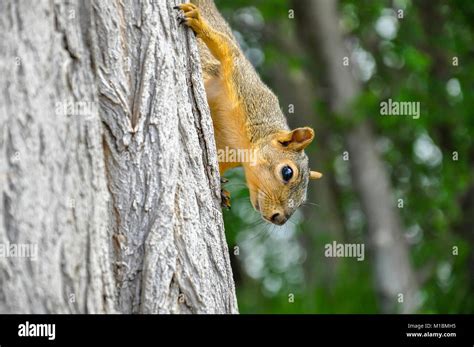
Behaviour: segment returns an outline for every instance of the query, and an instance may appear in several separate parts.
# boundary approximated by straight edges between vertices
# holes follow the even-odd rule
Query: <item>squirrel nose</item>
[[[278,213],[274,213],[271,217],[271,221],[275,224],[279,225],[283,225],[287,220],[286,216],[282,214],[277,212]]]

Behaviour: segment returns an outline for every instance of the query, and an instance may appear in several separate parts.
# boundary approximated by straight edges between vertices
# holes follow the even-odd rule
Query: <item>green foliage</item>
[[[391,1],[365,1],[345,0],[340,3],[341,23],[346,36],[356,38],[358,43],[375,61],[376,69],[367,81],[363,82],[363,91],[353,105],[353,117],[343,123],[330,116],[326,106],[315,96],[315,112],[332,131],[327,150],[332,154],[322,166],[329,167],[337,185],[336,203],[340,210],[346,240],[359,240],[366,237],[366,224],[344,163],[339,158],[345,149],[342,135],[347,128],[362,120],[370,119],[379,139],[380,151],[391,178],[395,193],[394,201],[402,197],[405,206],[399,210],[410,246],[412,264],[420,274],[422,306],[420,313],[474,313],[473,280],[468,268],[469,255],[473,250],[473,229],[467,231],[460,226],[467,217],[461,202],[468,188],[473,185],[474,149],[472,136],[474,132],[474,106],[471,96],[474,85],[473,36],[474,3],[460,0],[448,2],[433,1],[429,12],[417,2],[394,0],[395,10],[403,9],[403,18],[398,18],[396,36],[391,39],[383,38],[376,30],[376,22],[390,10]],[[242,171],[230,172],[233,209],[225,214],[226,230],[231,252],[237,244],[241,253],[233,257],[240,310],[245,313],[374,313],[379,311],[373,276],[374,259],[358,262],[352,259],[341,259],[327,283],[323,274],[321,253],[324,244],[330,240],[324,230],[313,230],[312,222],[306,211],[295,218],[289,229],[283,232],[259,222],[259,217],[250,206]],[[221,1],[216,2],[234,28],[242,34],[249,47],[262,51],[265,59],[258,68],[264,77],[270,65],[277,63],[302,71],[308,68],[308,59],[304,54],[282,49],[274,38],[289,32],[294,37],[294,22],[287,17],[290,4],[286,1]],[[380,116],[380,102],[390,98],[395,101],[413,101],[421,103],[421,118]],[[257,8],[264,21],[266,31],[273,31],[272,35],[263,35],[263,29],[255,31],[244,29],[234,13],[249,6]],[[288,264],[281,266],[279,256],[286,258],[285,250],[296,254]],[[453,255],[453,247],[457,247],[459,255]],[[294,302],[289,301],[289,294],[294,294]],[[460,63],[453,66],[453,57]],[[311,210],[318,206],[305,206]],[[261,258],[251,255],[264,254]]]

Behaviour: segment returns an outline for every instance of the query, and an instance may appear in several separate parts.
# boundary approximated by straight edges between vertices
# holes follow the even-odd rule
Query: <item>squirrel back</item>
[[[192,0],[191,2],[199,8],[202,15],[213,29],[228,37],[229,40],[233,43],[238,54],[235,55],[234,60],[236,68],[236,73],[232,75],[238,96],[242,102],[246,110],[247,116],[251,126],[252,139],[257,139],[265,136],[279,129],[289,129],[286,119],[280,108],[278,99],[272,91],[261,81],[260,77],[253,66],[242,51],[230,27],[218,10],[213,0]],[[219,72],[220,63],[210,52],[203,40],[199,40],[198,45],[204,74],[208,76],[216,76]]]

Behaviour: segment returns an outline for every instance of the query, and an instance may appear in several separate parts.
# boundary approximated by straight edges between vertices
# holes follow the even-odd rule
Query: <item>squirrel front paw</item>
[[[203,31],[204,23],[199,13],[199,10],[196,5],[189,3],[184,4],[180,4],[172,8],[183,11],[183,16],[178,17],[179,24],[185,23],[188,27],[192,28],[194,32],[198,35]]]
[[[221,205],[222,207],[228,209],[226,210],[230,210],[231,206],[230,199],[230,192],[223,188],[222,185],[223,184],[228,182],[229,181],[225,178],[221,177],[220,182],[221,180]]]

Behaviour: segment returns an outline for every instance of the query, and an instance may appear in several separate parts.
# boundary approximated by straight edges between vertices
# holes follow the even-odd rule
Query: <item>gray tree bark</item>
[[[237,313],[237,305],[220,207],[220,187],[212,124],[203,86],[195,37],[188,29],[177,25],[174,1],[18,1],[10,0],[0,2],[0,212],[0,245],[37,245],[38,259],[9,256],[0,257],[0,313]]]
[[[418,286],[415,274],[410,262],[408,249],[403,236],[403,230],[398,212],[395,207],[390,181],[381,159],[375,148],[375,138],[369,123],[365,121],[355,125],[345,133],[345,138],[350,157],[349,161],[352,178],[368,222],[368,228],[371,249],[374,256],[375,280],[382,311],[410,313],[416,311],[419,304],[417,297]],[[360,92],[360,86],[352,75],[349,67],[343,65],[343,58],[349,56],[345,49],[342,35],[338,26],[337,1],[315,0],[293,1],[298,30],[302,42],[315,59],[324,66],[320,69],[328,83],[328,98],[332,111],[340,117],[351,117],[350,104]]]

